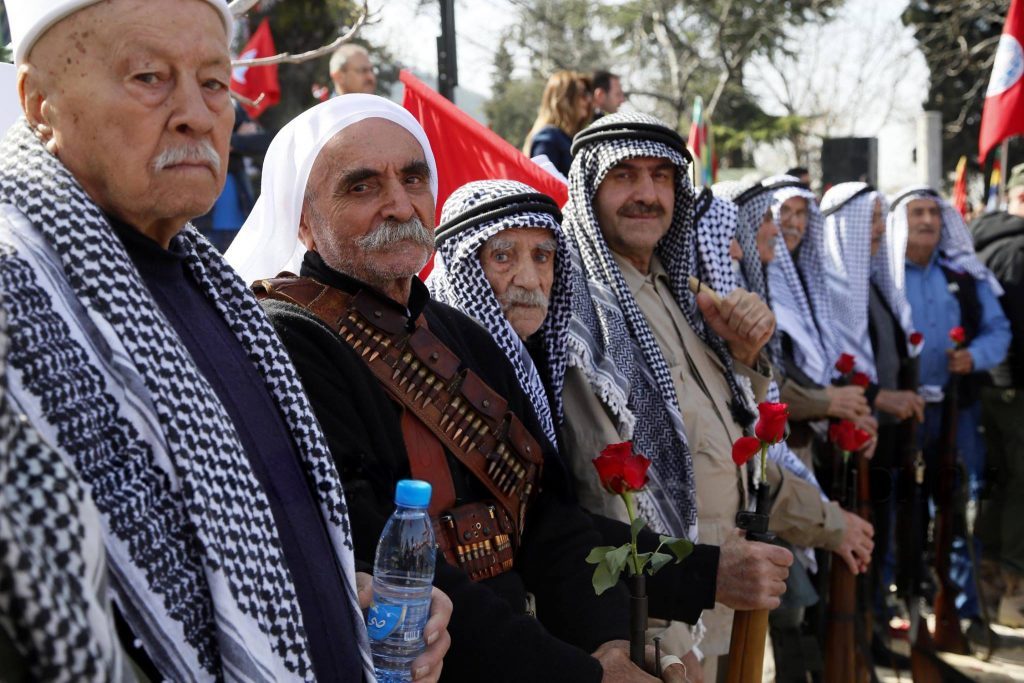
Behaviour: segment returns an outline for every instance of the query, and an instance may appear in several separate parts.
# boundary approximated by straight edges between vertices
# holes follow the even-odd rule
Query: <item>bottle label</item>
[[[391,634],[401,625],[404,620],[406,609],[405,605],[394,605],[374,603],[370,608],[367,619],[367,625],[369,637],[374,640],[383,640]]]

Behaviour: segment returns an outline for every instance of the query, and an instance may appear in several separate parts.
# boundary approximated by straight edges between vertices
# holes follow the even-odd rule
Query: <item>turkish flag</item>
[[[985,99],[979,138],[979,160],[983,163],[989,151],[1005,139],[1024,132],[1024,64],[1024,0],[1012,0],[999,42]]]
[[[250,117],[256,120],[266,109],[280,102],[280,87],[278,77],[278,64],[262,66],[240,66],[233,69],[230,90],[258,104],[254,107],[243,105]],[[273,56],[277,54],[270,28],[268,19],[264,18],[243,49],[238,59],[245,60]]]

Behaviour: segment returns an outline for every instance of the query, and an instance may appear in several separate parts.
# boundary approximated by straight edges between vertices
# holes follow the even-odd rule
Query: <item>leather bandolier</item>
[[[401,424],[412,476],[430,482],[434,490],[430,506],[438,546],[449,563],[463,569],[476,582],[510,570],[520,542],[529,503],[538,491],[543,461],[542,448],[508,406],[507,401],[488,386],[473,370],[462,368],[460,359],[430,331],[422,314],[411,327],[408,318],[389,309],[375,292],[364,289],[354,296],[311,279],[283,273],[276,278],[258,281],[252,287],[258,299],[273,299],[297,305],[315,315],[357,352],[393,400],[403,407]],[[453,480],[445,447],[486,486],[494,499],[456,506]]]

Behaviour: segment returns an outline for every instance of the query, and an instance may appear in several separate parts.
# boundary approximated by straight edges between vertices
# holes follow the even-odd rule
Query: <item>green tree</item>
[[[904,24],[914,29],[914,35],[930,69],[931,77],[925,110],[941,111],[943,123],[943,169],[952,172],[961,156],[966,155],[972,164],[976,164],[978,139],[984,98],[1004,20],[1011,0],[912,0],[902,15]]]
[[[511,37],[505,35],[500,42],[494,58],[494,70],[492,78],[492,98],[484,105],[484,111],[490,126],[496,133],[517,148],[521,146],[535,118],[545,82],[538,78],[515,79],[512,75],[514,68],[514,57],[508,46]]]

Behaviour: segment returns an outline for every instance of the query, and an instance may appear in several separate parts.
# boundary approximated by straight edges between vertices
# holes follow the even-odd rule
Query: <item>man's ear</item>
[[[41,71],[31,64],[24,64],[19,67],[17,78],[17,88],[20,102],[27,121],[31,128],[42,141],[50,152],[56,155],[58,151],[54,135],[52,117],[53,109],[48,97],[48,92]]]
[[[312,229],[309,222],[306,210],[303,208],[300,214],[298,236],[301,243],[310,251],[316,252],[317,249]]]

